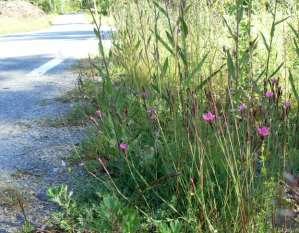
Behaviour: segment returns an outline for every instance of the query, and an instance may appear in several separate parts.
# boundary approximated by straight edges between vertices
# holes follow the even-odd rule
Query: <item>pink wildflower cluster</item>
[[[291,102],[288,100],[283,103],[283,107],[286,111],[290,109],[291,107]]]
[[[120,143],[119,146],[119,148],[122,152],[127,153],[128,149],[128,144],[124,143]]]
[[[269,99],[273,99],[274,97],[274,93],[271,91],[266,91],[265,96],[265,97]]]
[[[208,112],[204,114],[203,115],[202,117],[205,122],[211,124],[216,121],[216,115],[209,111],[210,112]]]
[[[241,113],[245,111],[247,109],[247,105],[243,103],[242,102],[239,106],[239,112],[241,112]]]
[[[261,126],[263,127],[258,127],[257,129],[258,135],[262,138],[260,139],[264,139],[267,138],[270,134],[270,128],[265,126]]]

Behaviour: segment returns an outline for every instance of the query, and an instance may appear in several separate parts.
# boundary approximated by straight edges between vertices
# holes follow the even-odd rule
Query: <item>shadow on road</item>
[[[91,31],[62,31],[64,32],[58,31],[52,31],[50,32],[45,32],[28,34],[24,34],[12,35],[0,37],[0,40],[3,40],[11,42],[16,41],[25,41],[46,40],[83,40],[95,38],[95,34]],[[113,35],[113,31],[111,30],[105,30],[101,31],[102,40],[111,40]]]
[[[24,76],[21,78],[26,78],[25,74],[39,67],[54,58],[53,56],[40,54],[41,55],[27,56],[16,57],[8,58],[0,58],[0,81],[3,81],[8,78],[6,77],[5,73],[20,73]],[[63,63],[49,71],[50,74],[58,74],[63,70],[67,70],[71,68],[71,65],[75,63],[76,59],[67,58]]]
[[[20,57],[4,58],[0,59],[0,73],[3,72],[23,72],[27,73],[45,63],[51,59],[53,59],[54,58],[49,56],[43,55],[35,55],[33,56],[24,56]],[[0,77],[0,81],[2,80]]]

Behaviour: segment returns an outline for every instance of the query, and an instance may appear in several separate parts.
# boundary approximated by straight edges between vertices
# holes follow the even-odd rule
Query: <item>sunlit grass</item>
[[[36,18],[30,17],[25,18],[11,17],[1,17],[0,15],[0,35],[5,35],[14,33],[18,33],[34,31],[47,28],[51,25],[51,21],[54,17],[55,16],[51,15],[49,16],[45,16]]]
[[[68,189],[56,189],[52,196],[65,210],[57,221],[64,230],[68,228],[101,232],[213,233],[218,232],[253,233],[284,232],[288,228],[274,219],[284,208],[293,213],[294,203],[286,205],[284,171],[294,173],[298,171],[298,161],[293,159],[298,150],[298,76],[299,39],[296,6],[283,5],[280,1],[272,1],[269,6],[258,1],[229,1],[225,6],[220,1],[210,5],[204,1],[190,0],[172,1],[134,1],[130,3],[126,1],[114,5],[117,33],[110,53],[105,53],[100,31],[96,31],[99,38],[100,59],[92,66],[102,78],[102,82],[90,83],[90,70],[79,86],[88,103],[94,106],[94,112],[86,112],[93,127],[90,137],[80,145],[74,156],[95,179],[94,189],[105,187],[104,191],[95,193],[93,205],[90,198],[82,204],[71,198],[63,202]],[[114,198],[105,199],[106,192]],[[116,218],[109,217],[114,210]],[[127,229],[130,224],[138,227]],[[65,207],[65,202],[74,204]],[[123,215],[117,216],[121,209]],[[108,220],[101,216],[109,216]]]

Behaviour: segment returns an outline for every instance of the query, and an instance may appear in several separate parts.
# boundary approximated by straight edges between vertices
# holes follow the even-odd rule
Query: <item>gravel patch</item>
[[[57,98],[73,88],[76,82],[75,75],[67,73],[40,77],[39,79],[27,77],[26,81],[12,78],[4,83],[8,88],[0,90],[0,106],[1,110],[0,117],[0,203],[0,233],[18,232],[24,222],[24,216],[18,203],[19,199],[24,205],[25,213],[30,222],[38,226],[46,224],[51,214],[57,207],[48,201],[46,193],[49,187],[58,185],[64,183],[72,183],[67,164],[67,158],[75,148],[75,147],[85,136],[85,130],[79,127],[52,127],[46,124],[40,124],[41,120],[61,118],[71,110],[71,103],[64,103],[57,100]]]
[[[2,1],[0,0],[0,16],[9,17],[37,17],[44,16],[45,14],[41,9],[34,5],[26,1],[20,0],[16,0]]]
[[[48,188],[62,183],[68,184],[73,188],[76,181],[75,175],[79,180],[82,174],[80,169],[74,169],[74,174],[70,174],[67,159],[71,152],[86,135],[85,129],[78,127],[65,127],[63,123],[61,128],[54,124],[46,124],[42,122],[52,122],[59,118],[58,123],[71,110],[72,104],[67,102],[59,101],[59,97],[63,96],[75,87],[77,80],[75,75],[69,71],[69,67],[79,58],[85,58],[92,52],[97,51],[97,41],[93,33],[93,26],[87,23],[83,14],[58,16],[53,26],[46,30],[34,33],[18,34],[0,37],[0,137],[0,233],[10,233],[17,232],[24,222],[24,215],[18,204],[19,199],[24,205],[25,213],[29,221],[39,226],[46,224],[51,214],[57,207],[48,201],[46,193]],[[50,61],[55,58],[63,58],[64,62],[51,70],[45,75],[33,77],[31,71]],[[111,44],[108,36],[106,43]],[[107,28],[103,31],[112,31]]]

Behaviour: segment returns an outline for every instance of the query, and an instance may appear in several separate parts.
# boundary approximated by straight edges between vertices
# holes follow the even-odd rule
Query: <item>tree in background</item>
[[[91,8],[93,9],[97,9],[97,11],[104,15],[107,15],[109,11],[110,6],[113,4],[113,0],[83,0],[81,1],[82,5],[82,9],[87,9]]]
[[[84,7],[83,0],[30,0],[31,3],[38,6],[44,11],[47,13],[61,13],[74,12],[79,10],[83,8]]]
[[[99,12],[104,15],[107,15],[109,11],[110,6],[113,4],[113,0],[28,0],[33,4],[39,6],[41,9],[47,13],[65,13],[78,11],[82,9],[94,9],[95,13]]]

